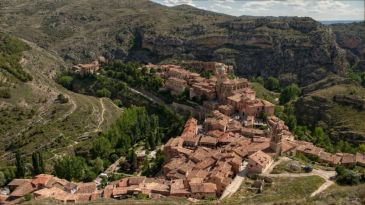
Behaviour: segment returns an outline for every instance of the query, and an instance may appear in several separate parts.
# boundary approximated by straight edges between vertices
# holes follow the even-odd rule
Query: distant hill
[[[338,24],[344,24],[355,23],[359,23],[364,21],[362,20],[330,20],[326,21],[320,21],[321,23],[325,25]]]

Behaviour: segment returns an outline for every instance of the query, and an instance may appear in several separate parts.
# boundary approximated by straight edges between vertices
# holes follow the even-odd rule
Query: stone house
[[[262,173],[266,171],[270,166],[273,162],[273,159],[267,154],[260,150],[256,152],[248,157],[248,169],[249,173]]]

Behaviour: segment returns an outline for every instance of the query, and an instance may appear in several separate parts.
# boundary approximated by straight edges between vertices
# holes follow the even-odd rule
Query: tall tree
[[[62,158],[58,160],[57,160],[54,166],[54,174],[58,177],[63,178],[67,180],[83,180],[86,174],[87,170],[87,165],[84,159],[80,157],[70,156],[66,156]]]
[[[98,157],[99,157],[103,159],[108,158],[111,151],[112,147],[108,139],[107,139],[103,137],[98,137],[93,141],[92,152],[95,158]]]
[[[34,152],[32,155],[32,159],[33,171],[33,175],[37,175],[41,173],[40,172],[39,157],[38,152]]]
[[[20,152],[18,151],[16,154],[16,176],[19,178],[24,178],[26,173],[26,171],[25,164],[23,160]]]
[[[40,152],[34,152],[32,155],[33,174],[33,175],[37,175],[45,172],[45,167],[42,155]]]
[[[280,95],[279,100],[280,104],[284,104],[294,99],[298,96],[300,95],[301,91],[297,84],[291,84],[284,89]]]
[[[40,173],[45,173],[46,169],[45,171],[45,164],[43,159],[43,155],[40,151],[39,153],[39,163]]]
[[[133,147],[130,151],[129,149],[128,155],[128,159],[127,159],[130,165],[131,165],[131,169],[133,172],[137,170],[138,167],[137,156]]]

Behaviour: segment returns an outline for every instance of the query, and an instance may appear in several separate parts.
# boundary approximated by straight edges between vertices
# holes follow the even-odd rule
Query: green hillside
[[[10,94],[10,98],[0,98],[0,137],[0,165],[5,165],[13,160],[15,151],[19,150],[24,154],[28,155],[37,150],[45,152],[46,159],[71,150],[71,148],[81,142],[91,138],[111,124],[121,114],[121,109],[117,107],[108,99],[100,99],[73,93],[56,84],[53,79],[66,65],[63,60],[29,42],[26,44],[18,40],[16,41],[28,49],[27,51],[17,53],[19,64],[14,64],[19,73],[28,73],[32,80],[25,82],[20,81],[14,75],[10,75],[7,70],[1,70],[0,74],[6,77],[6,88]],[[67,102],[61,102],[59,97],[60,93]]]

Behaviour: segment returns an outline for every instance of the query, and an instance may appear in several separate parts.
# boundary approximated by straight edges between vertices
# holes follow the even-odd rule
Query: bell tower
[[[277,124],[270,128],[272,129],[270,131],[271,135],[270,148],[273,150],[276,156],[280,156],[282,151],[282,134],[280,133],[279,124],[278,122]]]
[[[219,100],[224,101],[225,99],[226,93],[224,85],[223,87],[223,82],[226,81],[227,77],[226,75],[226,71],[223,64],[217,67],[215,72],[217,79],[216,89],[217,95]]]

